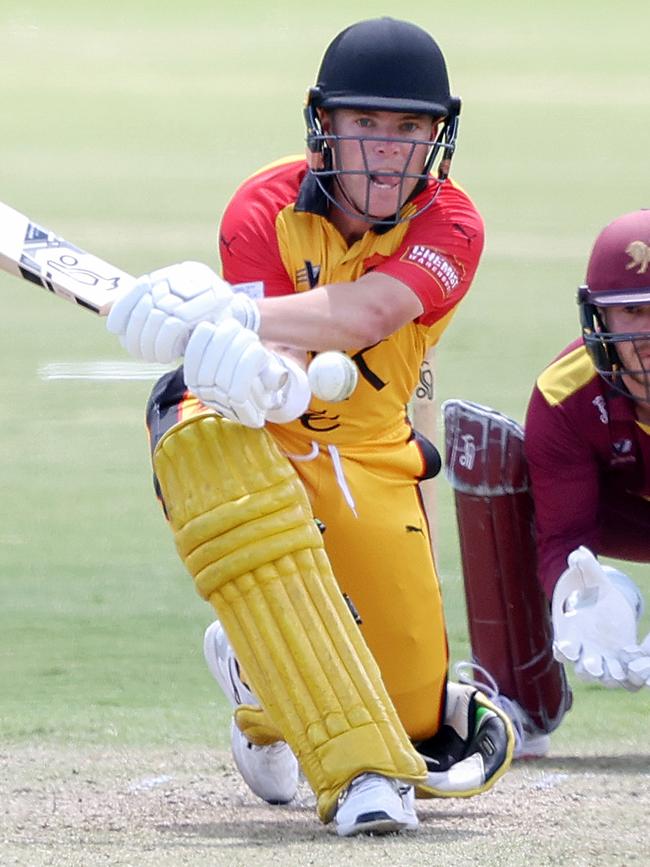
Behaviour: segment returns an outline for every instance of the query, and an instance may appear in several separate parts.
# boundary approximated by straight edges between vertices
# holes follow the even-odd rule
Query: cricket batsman
[[[182,356],[183,365],[157,382],[147,409],[156,481],[182,559],[219,618],[206,631],[204,656],[233,707],[232,748],[236,764],[252,790],[270,803],[288,803],[296,792],[299,767],[317,795],[319,816],[342,836],[416,829],[415,797],[463,797],[487,790],[511,762],[514,738],[507,716],[475,688],[448,682],[448,651],[440,588],[418,482],[436,474],[441,463],[434,446],[411,427],[407,411],[423,359],[441,336],[471,284],[483,249],[483,222],[468,194],[448,176],[457,137],[460,100],[451,95],[444,57],[433,37],[414,24],[387,17],[352,24],[329,44],[305,105],[307,155],[276,160],[243,182],[227,206],[220,225],[221,279],[204,264],[182,263],[145,275],[113,307],[107,325],[136,357],[168,363]],[[347,399],[329,404],[312,396],[304,366],[324,350],[341,350],[356,362],[360,383]]]
[[[582,337],[565,348],[538,377],[528,407],[524,431],[514,422],[489,409],[455,400],[445,406],[448,472],[454,485],[461,540],[474,666],[481,678],[491,680],[492,697],[506,708],[518,728],[518,755],[543,755],[549,748],[548,734],[558,726],[572,702],[561,665],[571,665],[578,679],[606,687],[621,687],[634,691],[650,686],[650,635],[640,642],[636,630],[644,606],[641,592],[628,575],[600,561],[601,556],[650,563],[650,210],[644,209],[619,216],[598,234],[590,255],[585,282],[577,291]],[[466,541],[476,534],[478,521],[485,530],[480,572]],[[473,466],[468,470],[467,444],[472,442]]]

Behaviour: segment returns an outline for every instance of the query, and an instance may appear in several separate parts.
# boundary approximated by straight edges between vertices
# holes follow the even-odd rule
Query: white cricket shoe
[[[396,833],[404,830],[413,831],[418,827],[418,821],[414,807],[415,798],[413,787],[398,780],[373,773],[364,773],[354,779],[342,795],[334,819],[337,835],[342,836],[353,836],[359,834],[381,834]]]
[[[296,795],[299,777],[299,766],[295,756],[286,742],[282,741],[266,746],[253,745],[238,728],[233,717],[231,725],[231,748],[234,761],[242,777],[254,794],[271,804],[284,804],[290,802]],[[220,622],[216,620],[207,629],[204,636],[204,656],[209,670],[222,689],[233,709],[244,703],[259,707],[259,701],[247,685],[241,680],[239,665]]]

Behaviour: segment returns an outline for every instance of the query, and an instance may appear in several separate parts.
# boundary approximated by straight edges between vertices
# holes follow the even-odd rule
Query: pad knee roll
[[[308,780],[317,795],[319,815],[326,822],[332,817],[340,791],[357,775],[370,771],[415,782],[426,777],[426,767],[411,745],[382,683],[379,671],[351,615],[334,578],[305,490],[288,460],[281,455],[267,431],[248,429],[213,414],[182,421],[162,438],[154,454],[154,466],[180,555],[195,580],[198,592],[213,605],[254,690],[272,722],[297,755]]]

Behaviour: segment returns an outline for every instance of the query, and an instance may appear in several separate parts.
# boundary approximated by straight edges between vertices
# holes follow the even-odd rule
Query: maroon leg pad
[[[523,451],[523,429],[514,421],[488,408],[467,402],[454,400],[443,404],[446,438],[446,475],[454,488],[472,660],[492,675],[501,693],[519,704],[528,714],[537,731],[548,733],[557,727],[571,704],[571,695],[562,666],[554,660],[552,652],[552,628],[548,601],[536,577],[536,552],[532,501]]]

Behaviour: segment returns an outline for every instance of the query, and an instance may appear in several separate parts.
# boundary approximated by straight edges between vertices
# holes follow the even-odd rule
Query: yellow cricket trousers
[[[379,450],[354,446],[329,447],[313,443],[311,451],[306,450],[305,441],[290,436],[285,427],[272,426],[268,429],[291,462],[305,485],[315,516],[325,524],[324,542],[336,579],[360,615],[362,633],[382,672],[382,677],[407,732],[412,740],[424,740],[439,729],[448,665],[448,648],[439,583],[431,550],[430,535],[416,480],[422,471],[422,456],[415,440]]]

